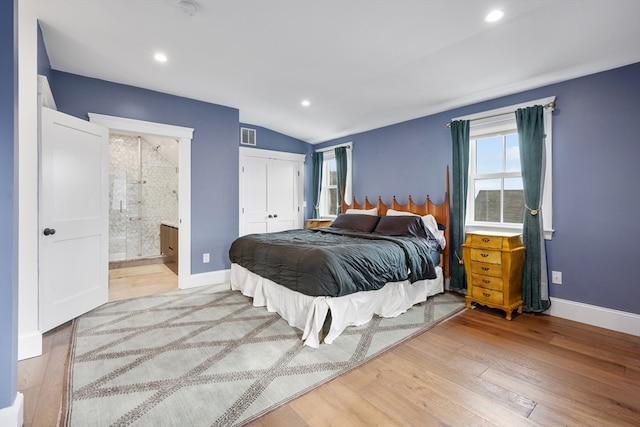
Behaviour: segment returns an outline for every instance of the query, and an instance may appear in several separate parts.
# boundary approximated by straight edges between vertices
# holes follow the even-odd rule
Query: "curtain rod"
[[[348,143],[339,144],[332,146],[331,146],[316,150],[313,152],[325,152],[334,150],[336,148],[340,147],[344,147],[348,149],[352,149],[352,142],[348,142]]]
[[[474,119],[472,120],[478,120],[491,118],[498,117],[502,116],[506,114],[510,114],[507,112],[505,113],[485,116]],[[555,102],[550,102],[544,105],[543,104],[543,108],[555,108],[556,104]],[[446,124],[447,128],[451,126],[451,122],[450,122]],[[516,110],[512,111],[515,112],[515,111]]]

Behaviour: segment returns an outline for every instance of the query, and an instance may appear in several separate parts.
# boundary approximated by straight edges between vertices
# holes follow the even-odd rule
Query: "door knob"
[[[276,214],[274,214],[273,217],[276,218],[279,216]]]
[[[274,216],[270,214],[269,213],[268,218],[272,218]]]
[[[43,233],[45,236],[54,235],[56,231],[55,229],[45,228],[43,231]]]

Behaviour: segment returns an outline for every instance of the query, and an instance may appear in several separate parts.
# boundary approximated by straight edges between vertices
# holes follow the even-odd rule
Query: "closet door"
[[[267,198],[268,194],[267,175],[267,167],[268,159],[250,156],[246,156],[243,163],[241,160],[240,199],[240,235],[259,233],[265,233],[268,229],[268,207]]]
[[[240,147],[240,235],[280,231],[290,229],[302,228],[302,200],[304,155],[245,148]]]
[[[291,229],[301,228],[301,224],[298,220],[299,213],[298,198],[298,166],[296,162],[285,160],[279,160],[269,159],[267,165],[267,232],[273,232]]]

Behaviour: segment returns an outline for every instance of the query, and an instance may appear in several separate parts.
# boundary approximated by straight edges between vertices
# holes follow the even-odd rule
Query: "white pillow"
[[[439,230],[437,222],[432,214],[428,214],[421,217],[424,225],[431,233],[436,239],[440,247],[443,249],[446,247],[446,241],[443,230]],[[412,212],[387,209],[387,216],[421,216]]]
[[[400,211],[392,209],[388,209],[386,215],[389,216],[421,216],[407,211]]]
[[[436,239],[439,245],[443,249],[445,249],[446,243],[445,235],[444,231],[439,229],[436,219],[430,214],[422,216],[423,222],[427,228],[433,235]]]
[[[378,215],[378,210],[377,208],[367,209],[359,209],[349,208],[351,209],[347,209],[346,214],[360,214],[376,216]]]
[[[428,215],[422,216],[422,218],[423,222],[427,228],[431,231],[433,235],[437,237],[437,233],[442,230],[438,230],[438,225],[436,219],[430,214],[426,214]]]

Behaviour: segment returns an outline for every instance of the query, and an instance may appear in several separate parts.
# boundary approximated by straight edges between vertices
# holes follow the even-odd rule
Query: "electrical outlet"
[[[552,283],[555,284],[561,285],[562,283],[562,272],[556,271],[552,271]]]
[[[210,261],[210,254],[208,253],[204,253],[203,256],[203,263],[209,263]]]

